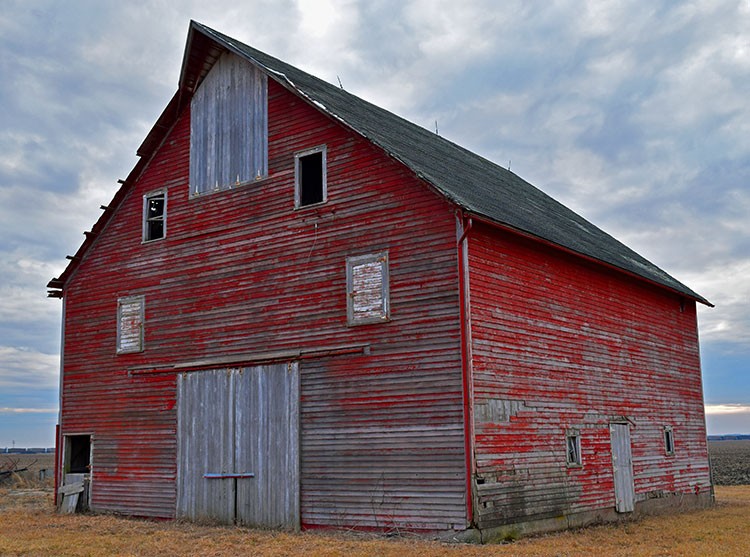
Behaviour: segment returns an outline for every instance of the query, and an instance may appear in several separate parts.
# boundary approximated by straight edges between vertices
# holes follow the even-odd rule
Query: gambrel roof
[[[142,158],[109,207],[114,207],[127,183],[136,178],[164,137],[182,108],[221,54],[228,51],[240,56],[264,70],[268,76],[368,140],[405,165],[437,191],[468,214],[558,246],[564,249],[635,275],[707,305],[712,305],[707,300],[611,236],[512,172],[440,136],[320,79],[201,24],[193,21],[190,25],[178,91],[137,152]],[[62,288],[85,247],[93,239],[89,235],[62,276],[50,282],[49,288]],[[107,211],[91,232],[96,232]]]

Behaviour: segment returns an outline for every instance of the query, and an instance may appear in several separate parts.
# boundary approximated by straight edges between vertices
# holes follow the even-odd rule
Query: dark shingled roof
[[[409,168],[448,199],[467,212],[495,223],[538,238],[587,257],[621,269],[708,305],[708,301],[644,258],[591,223],[507,169],[465,149],[440,136],[320,79],[201,24],[193,21],[190,26],[178,96],[189,97],[224,48],[265,69],[271,77],[315,106],[363,136]],[[158,142],[153,130],[138,153],[147,145]]]
[[[271,76],[300,94],[322,110],[349,126],[407,166],[450,200],[469,212],[635,274],[706,304],[707,300],[611,236],[512,172],[441,137],[337,87],[203,25],[193,22],[194,28],[208,35],[230,50],[267,70]]]

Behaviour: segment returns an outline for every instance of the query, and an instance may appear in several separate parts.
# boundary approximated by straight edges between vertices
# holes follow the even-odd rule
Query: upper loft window
[[[190,193],[195,195],[232,188],[266,176],[268,143],[267,134],[267,77],[263,72],[248,62],[233,54],[225,53],[219,58],[195,92],[191,101],[190,172]]]
[[[144,195],[143,202],[143,225],[142,230],[144,242],[161,239],[166,236],[166,208],[167,196],[166,189]]]
[[[325,202],[327,198],[326,146],[320,146],[295,154],[295,207],[298,208]]]
[[[346,262],[347,280],[347,317],[349,325],[355,325],[388,321],[390,316],[388,252],[375,254],[347,258]]]

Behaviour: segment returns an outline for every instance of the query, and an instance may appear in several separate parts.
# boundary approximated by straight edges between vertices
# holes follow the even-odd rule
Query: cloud
[[[41,353],[32,349],[27,349],[8,346],[0,346],[0,388],[6,396],[10,390],[53,389],[58,388],[59,368],[59,356]]]
[[[750,405],[734,404],[707,404],[705,407],[705,411],[707,415],[715,415],[738,414],[747,414],[750,418]]]
[[[0,108],[4,116],[0,137],[0,311],[0,385],[20,390],[35,370],[55,388],[60,312],[59,301],[45,299],[45,283],[65,268],[65,255],[74,253],[92,225],[136,160],[135,151],[175,90],[190,17],[335,83],[340,76],[346,89],[432,130],[437,120],[442,135],[513,170],[639,252],[715,303],[716,309],[699,309],[701,339],[715,350],[741,352],[750,346],[750,173],[750,38],[750,5],[746,2],[581,2],[562,0],[539,7],[520,0],[410,1],[258,0],[250,3],[192,0],[184,2],[94,3],[41,1],[33,3],[7,1],[0,12]],[[725,381],[737,360],[706,373],[709,380]],[[28,402],[17,407],[42,408],[45,403]]]
[[[55,414],[59,412],[57,408],[52,409],[50,408],[20,408],[4,407],[0,407],[0,414]]]

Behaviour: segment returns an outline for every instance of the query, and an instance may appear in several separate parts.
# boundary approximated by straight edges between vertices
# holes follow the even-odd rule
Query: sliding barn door
[[[299,452],[298,448],[299,396],[299,376],[296,364],[280,364],[250,368],[182,373],[178,379],[178,474],[177,515],[188,519],[235,523],[257,527],[295,529],[299,528]]]

